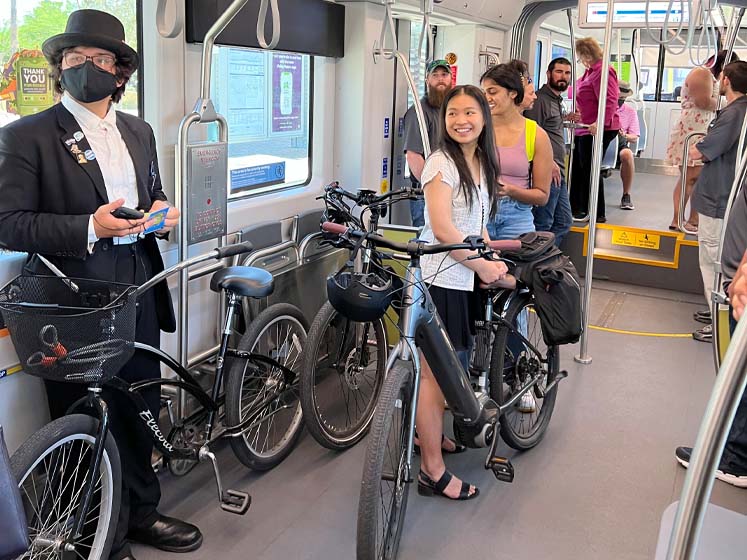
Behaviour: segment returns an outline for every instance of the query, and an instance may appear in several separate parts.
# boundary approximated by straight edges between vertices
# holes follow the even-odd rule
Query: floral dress
[[[687,86],[683,85],[681,92],[682,97],[681,106],[681,113],[679,118],[672,130],[665,160],[667,164],[681,166],[685,139],[688,134],[695,132],[705,133],[709,124],[714,116],[714,112],[709,110],[700,109],[695,105],[694,100],[690,98]],[[714,80],[713,85],[714,89],[712,98],[717,99],[719,92],[719,83]],[[703,161],[694,161],[694,165],[703,165]]]

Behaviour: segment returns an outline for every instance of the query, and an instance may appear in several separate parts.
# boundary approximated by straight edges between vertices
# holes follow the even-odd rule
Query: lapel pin
[[[80,141],[84,138],[84,134],[80,131],[76,131],[73,135],[73,137],[75,140],[76,141]]]
[[[93,150],[89,149],[84,152],[85,158],[89,161],[96,159],[95,152],[94,154]]]
[[[78,144],[73,144],[70,148],[71,153],[77,156],[77,155],[82,153],[82,152],[78,146],[76,145]]]
[[[83,153],[79,153],[77,157],[78,163],[81,164],[87,164],[88,162],[85,157]]]
[[[75,144],[76,142],[74,138],[69,138],[64,140],[65,145],[69,147]]]

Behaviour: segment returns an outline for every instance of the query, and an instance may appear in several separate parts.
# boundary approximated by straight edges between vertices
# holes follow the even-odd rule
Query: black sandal
[[[463,481],[458,498],[453,498],[443,493],[454,476],[447,469],[436,483],[426,474],[421,469],[418,478],[418,493],[423,496],[432,496],[436,495],[444,497],[451,500],[460,501],[468,500],[479,496],[479,489],[475,486],[473,495],[468,493],[471,485]]]
[[[442,433],[441,448],[442,453],[449,454],[457,454],[465,452],[467,448],[464,446],[456,443],[455,441],[453,442],[455,446],[454,450],[449,450],[444,448],[443,444],[447,437]],[[421,454],[420,446],[418,444],[414,444],[414,452],[417,456]],[[417,432],[416,432],[414,437],[418,437]]]

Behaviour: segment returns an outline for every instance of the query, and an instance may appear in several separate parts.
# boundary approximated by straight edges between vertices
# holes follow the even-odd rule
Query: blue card
[[[145,234],[157,231],[163,228],[169,208],[167,207],[150,213],[146,214],[148,221],[151,225],[142,232]]]

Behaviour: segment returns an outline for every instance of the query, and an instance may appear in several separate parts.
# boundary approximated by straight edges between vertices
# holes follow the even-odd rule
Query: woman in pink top
[[[524,233],[535,230],[532,207],[546,205],[549,195],[553,160],[552,149],[548,135],[534,122],[523,117],[521,108],[526,92],[524,81],[527,77],[521,75],[509,63],[491,67],[481,78],[481,85],[488,101],[500,164],[499,190],[500,202],[495,218],[488,223],[487,229],[491,239],[513,239]],[[527,150],[527,133],[534,134],[534,155],[531,164]]]
[[[590,179],[593,154],[593,138],[601,127],[602,137],[602,154],[617,135],[620,127],[617,114],[619,93],[617,73],[610,65],[608,79],[605,112],[603,118],[599,118],[598,107],[601,86],[603,50],[594,38],[588,37],[576,40],[576,51],[580,62],[586,67],[586,71],[576,83],[576,97],[577,107],[580,114],[580,122],[589,128],[577,128],[573,158],[574,162],[569,197],[574,218],[583,219],[589,215]],[[598,182],[599,194],[597,208],[597,222],[606,223],[603,179],[600,175]]]

